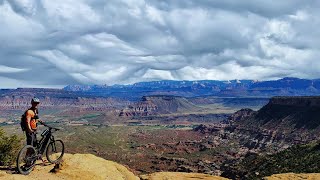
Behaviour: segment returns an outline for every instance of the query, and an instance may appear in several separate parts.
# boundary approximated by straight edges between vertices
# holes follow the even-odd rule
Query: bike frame
[[[51,128],[47,129],[44,131],[48,131],[46,135],[42,136],[42,137],[38,143],[37,141],[37,150],[38,154],[44,155],[43,154],[48,144],[52,142],[54,142],[54,137],[51,131]],[[54,143],[51,144],[54,146],[55,146]],[[54,149],[55,151],[55,147],[53,147]]]

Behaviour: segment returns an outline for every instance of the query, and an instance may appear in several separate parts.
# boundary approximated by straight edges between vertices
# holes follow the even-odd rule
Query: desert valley
[[[35,96],[41,98],[40,115],[41,119],[54,126],[63,128],[56,135],[65,141],[67,153],[88,153],[123,164],[138,175],[148,174],[161,171],[199,173],[220,176],[232,179],[255,179],[275,174],[292,172],[299,173],[320,172],[320,167],[318,163],[320,159],[319,137],[320,133],[320,97],[315,95],[320,92],[319,80],[306,80],[294,78],[287,78],[276,81],[262,82],[249,81],[217,82],[213,81],[197,82],[176,82],[164,81],[145,83],[140,83],[129,86],[68,86],[63,89],[48,89],[32,88],[4,89],[0,91],[0,126],[9,134],[15,134],[24,139],[19,123],[19,117],[29,105],[31,98]]]

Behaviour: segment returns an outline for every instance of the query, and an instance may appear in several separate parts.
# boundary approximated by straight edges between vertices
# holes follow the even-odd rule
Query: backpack
[[[27,129],[26,115],[28,110],[32,110],[36,115],[37,117],[38,113],[38,110],[37,110],[30,108],[29,109],[25,111],[23,115],[21,117],[20,124],[22,131],[26,131]]]

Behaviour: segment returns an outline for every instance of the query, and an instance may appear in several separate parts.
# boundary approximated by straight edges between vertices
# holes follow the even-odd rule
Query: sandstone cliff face
[[[308,129],[319,130],[320,128],[320,97],[276,97],[271,99],[269,103],[258,111],[258,113],[254,116],[253,120],[257,121],[257,125],[261,126],[268,129],[277,129],[282,131],[293,130],[293,129],[298,130]]]
[[[231,115],[228,119],[228,121],[233,122],[240,121],[240,122],[246,119],[251,117],[252,116],[256,114],[256,112],[250,109],[242,109],[238,111]]]
[[[122,108],[130,103],[127,101],[121,100],[114,98],[107,98],[101,97],[89,96],[82,94],[56,89],[44,89],[22,88],[24,89],[8,90],[7,91],[1,90],[0,93],[0,110],[15,110],[13,109],[23,110],[29,107],[31,99],[36,96],[40,99],[41,103],[41,108],[46,109],[58,109],[75,108],[79,108],[85,110],[103,110],[108,109],[113,107],[117,107]]]
[[[274,132],[277,134],[282,134],[290,141],[299,141],[301,142],[315,140],[319,137],[320,133],[320,97],[275,97],[271,99],[269,103],[258,111],[253,113],[245,118],[240,118],[243,120],[235,122],[235,125],[239,128],[245,128],[250,130],[269,131]],[[309,132],[312,130],[312,133]]]
[[[158,108],[156,104],[150,99],[143,97],[141,101],[128,106],[127,108],[121,110],[119,116],[130,116],[128,117],[137,116],[145,116],[158,114],[156,112]]]
[[[54,98],[46,96],[44,97],[40,97],[41,104],[41,108],[48,109],[55,109],[76,108],[81,108],[91,110],[107,109],[112,107],[123,106],[122,104],[113,99],[109,98],[85,98],[81,97],[73,98]],[[8,96],[0,98],[0,107],[2,110],[21,109],[25,109],[29,107],[30,107],[30,101],[32,98],[31,96],[9,97]]]
[[[159,96],[143,96],[140,102],[135,103],[122,110],[119,116],[144,116],[151,115],[166,114],[182,112],[187,111],[193,111],[201,109],[195,105],[187,100],[187,99],[183,97],[171,96],[161,95],[157,95]]]

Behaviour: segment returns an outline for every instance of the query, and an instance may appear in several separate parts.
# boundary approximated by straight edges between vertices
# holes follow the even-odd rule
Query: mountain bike
[[[64,144],[62,140],[56,140],[53,135],[53,132],[60,130],[59,128],[55,128],[47,125],[45,123],[41,123],[48,128],[41,133],[42,137],[40,141],[37,141],[37,147],[34,147],[30,145],[27,145],[22,148],[19,153],[16,161],[17,165],[17,168],[18,172],[24,175],[28,175],[33,169],[35,167],[37,159],[42,159],[42,156],[44,152],[46,153],[46,157],[49,162],[54,164],[60,162],[64,154],[64,150],[65,150]]]

